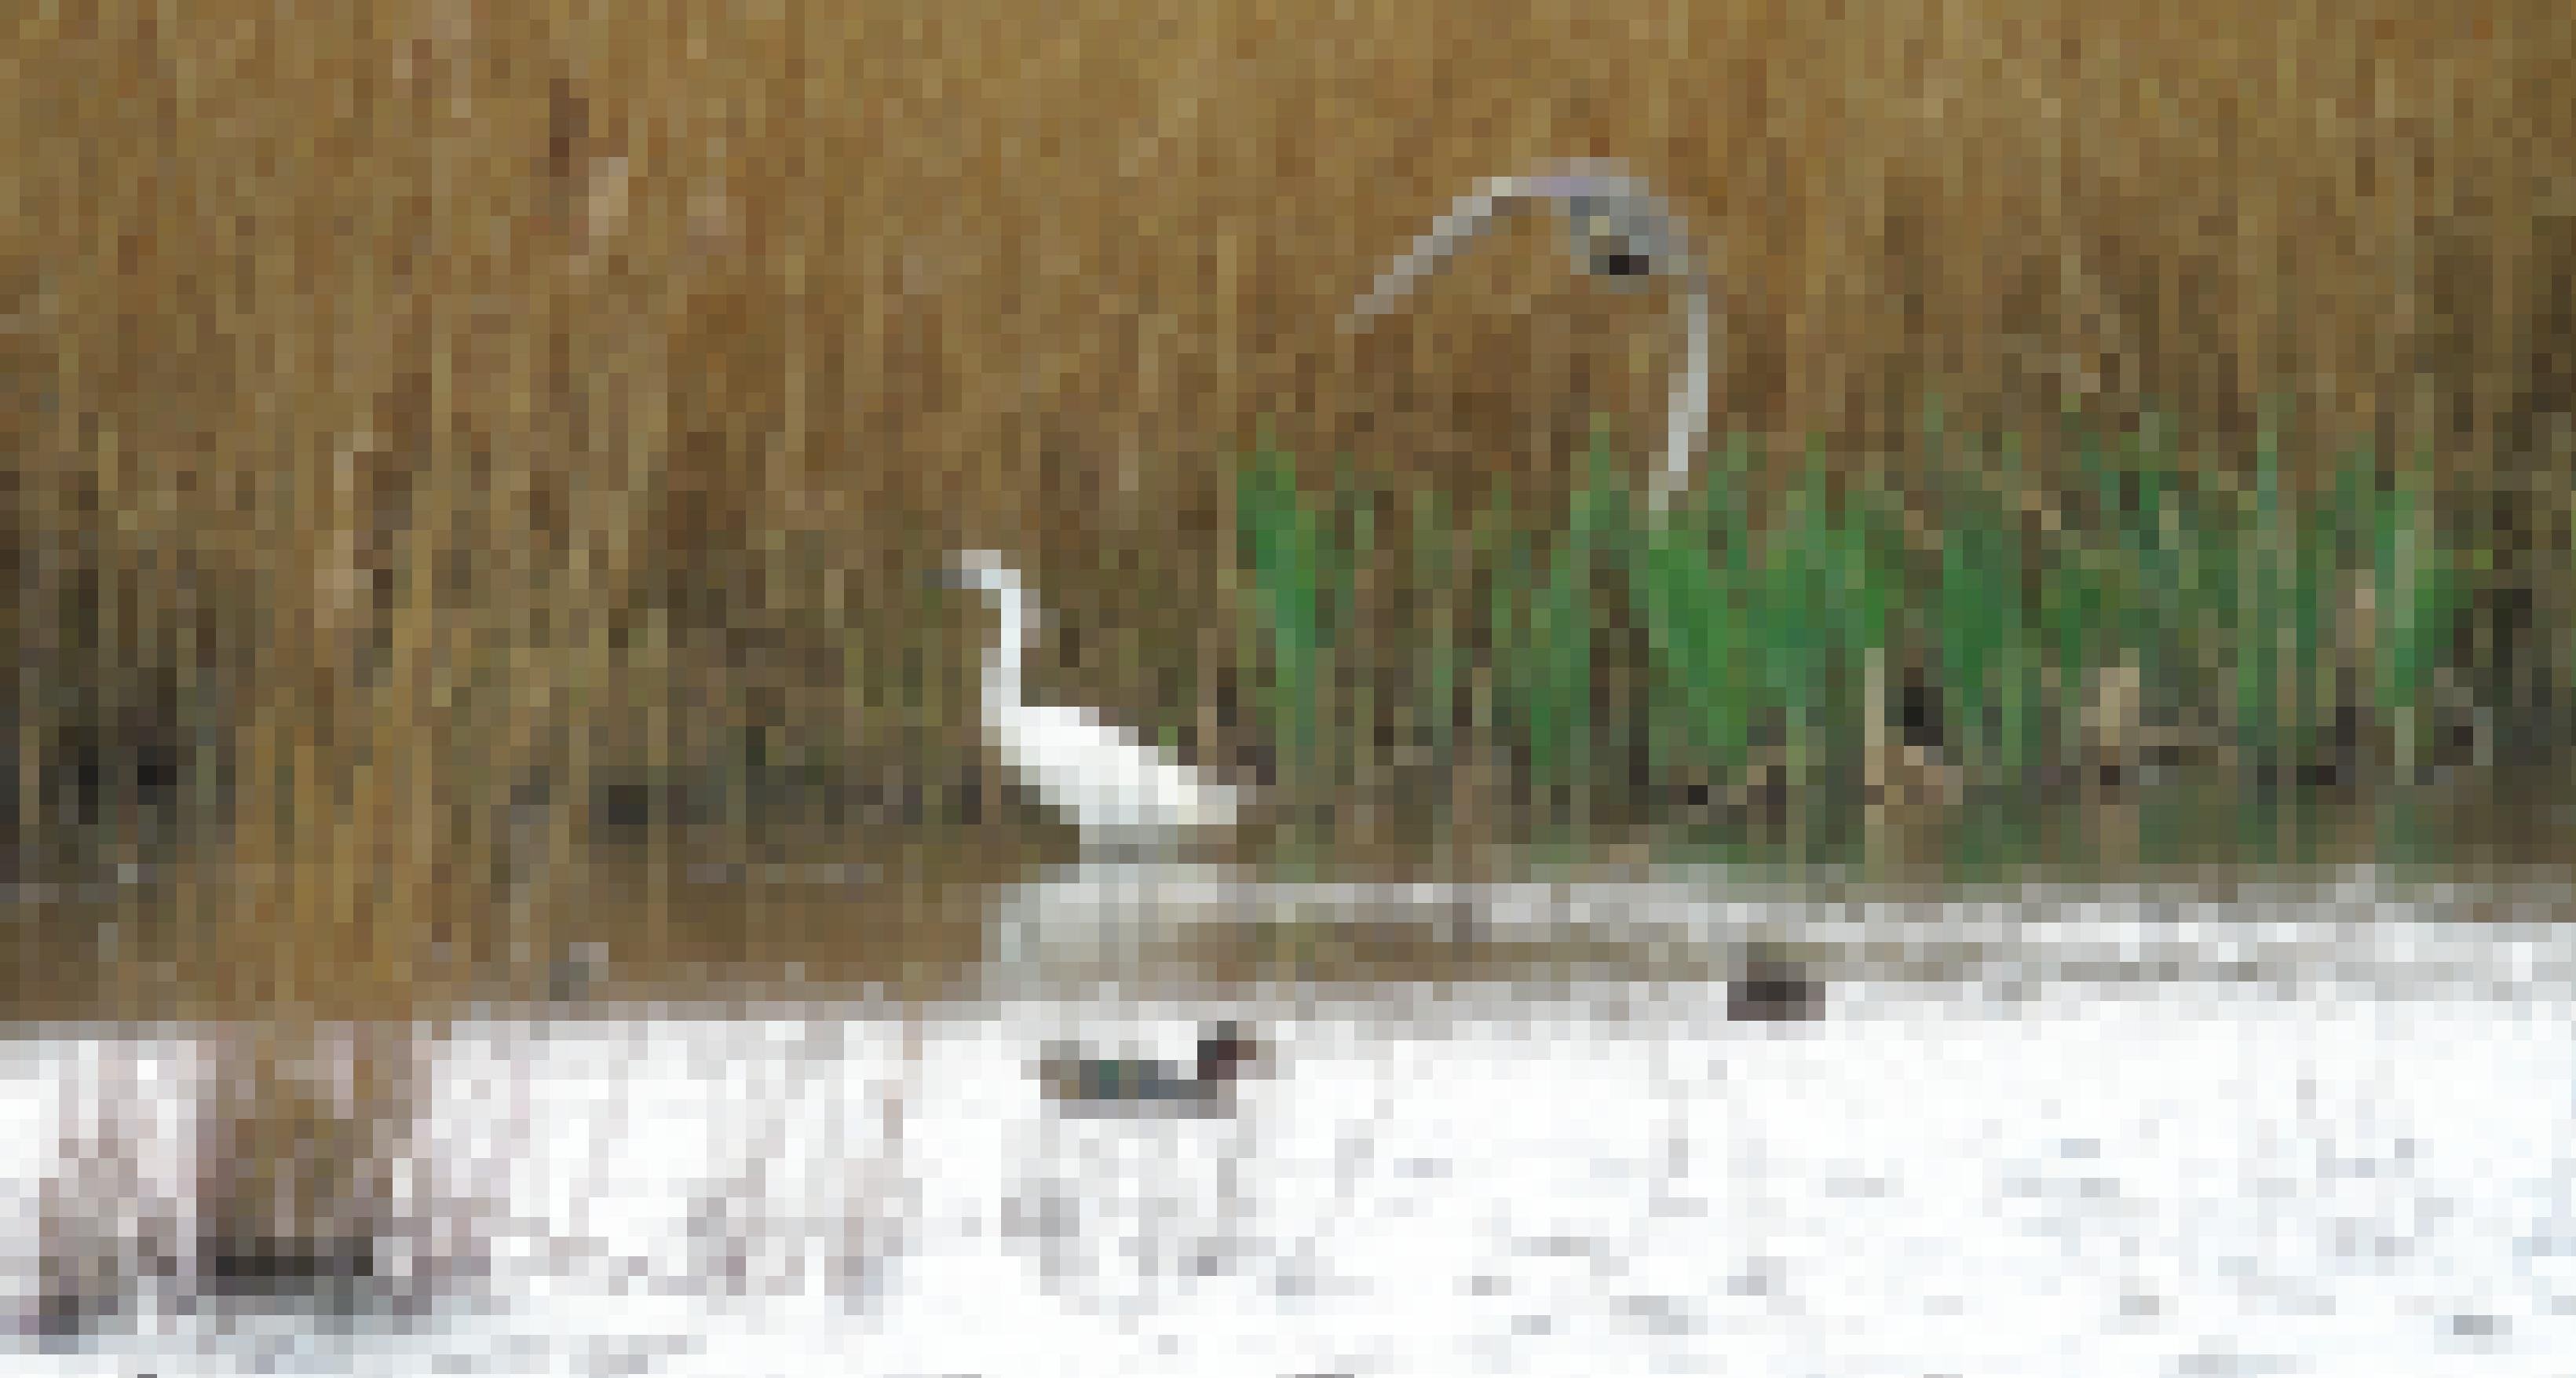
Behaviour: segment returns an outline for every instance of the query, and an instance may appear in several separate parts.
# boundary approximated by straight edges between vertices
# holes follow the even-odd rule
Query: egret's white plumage
[[[1541,174],[1489,178],[1458,198],[1377,280],[1343,320],[1344,329],[1355,331],[1389,310],[1421,280],[1507,212],[1535,202],[1558,204],[1566,218],[1569,250],[1578,271],[1618,281],[1653,276],[1681,279],[1686,358],[1674,377],[1669,404],[1665,464],[1649,495],[1658,511],[1687,484],[1692,458],[1707,426],[1713,345],[1706,274],[1691,251],[1683,222],[1643,182],[1607,163],[1576,161]]]
[[[954,585],[980,590],[1000,615],[999,637],[984,659],[982,682],[982,714],[987,733],[999,753],[1044,802],[1077,824],[1087,845],[1100,843],[1122,850],[1172,843],[1190,832],[1231,825],[1241,807],[1242,792],[1207,777],[1080,707],[1028,703],[1022,674],[1023,650],[1032,630],[1034,607],[1016,571],[993,551],[963,551],[954,556],[947,575]]]

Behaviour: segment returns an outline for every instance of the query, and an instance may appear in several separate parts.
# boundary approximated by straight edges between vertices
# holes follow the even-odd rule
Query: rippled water
[[[2406,892],[2357,871],[2323,887],[2205,900],[2106,889],[1912,905],[1901,942],[1892,912],[1634,888],[1517,892],[1528,912],[1721,946],[1784,925],[1834,980],[1819,1023],[1730,1025],[1719,983],[1572,978],[1556,983],[1286,985],[1144,1000],[1073,982],[1006,989],[916,1015],[861,1002],[481,1019],[428,1030],[417,1193],[452,1204],[465,1222],[419,1248],[473,1262],[422,1314],[336,1316],[284,1303],[208,1302],[161,1283],[85,1337],[14,1341],[13,1371],[696,1374],[1175,1373],[2394,1374],[2564,1372],[2576,1361],[2576,1039],[2559,893]],[[101,1089],[135,1088],[137,1229],[184,1206],[190,1117],[206,1063],[191,1033],[36,1036],[8,1053],[0,1183],[27,1202],[63,1170],[60,1132]],[[1038,1098],[1029,1063],[1051,1037],[1183,1055],[1199,1019],[1254,1018],[1279,1051],[1231,1119],[1067,1121]],[[22,1311],[37,1292],[33,1225],[14,1225],[3,1252]],[[1011,900],[1062,906],[1082,896],[1061,888]]]

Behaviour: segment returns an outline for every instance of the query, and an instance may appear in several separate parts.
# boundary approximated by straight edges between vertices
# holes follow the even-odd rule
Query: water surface
[[[1106,981],[1097,948],[1043,972],[964,961],[931,999],[888,981],[777,983],[683,1001],[621,986],[613,948],[587,988],[547,1004],[503,1000],[409,1027],[420,1053],[412,1183],[423,1224],[393,1256],[442,1280],[403,1312],[205,1295],[147,1273],[122,1311],[75,1335],[13,1340],[18,1372],[710,1373],[2560,1373],[2576,1347],[2576,1081],[2563,882],[2454,885],[2351,869],[2270,883],[1803,892],[1697,872],[1470,887],[1252,890],[1268,917],[1205,917],[1132,980]],[[130,1238],[187,1214],[211,1036],[205,1027],[119,1023],[26,1027],[7,1055],[5,1188],[25,1203],[82,1181],[119,1204]],[[1029,1064],[1049,1038],[1182,1056],[1202,1019],[1253,1018],[1278,1051],[1230,1120],[1065,1121],[1036,1095]],[[1791,944],[1830,984],[1822,1021],[1748,1026],[1723,1019],[1725,969],[1752,945]],[[989,914],[1135,891],[1132,873],[1030,873],[979,893]],[[65,1157],[99,1104],[124,1105],[125,1177]],[[27,1317],[45,1289],[32,1210],[6,1241],[12,1304]],[[1224,894],[1224,872],[1164,875],[1167,900]],[[1333,953],[1336,908],[1369,940]],[[771,930],[796,930],[796,904],[771,894]]]

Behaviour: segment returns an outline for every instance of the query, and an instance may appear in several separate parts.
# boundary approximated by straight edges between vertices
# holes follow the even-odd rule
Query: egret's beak
[[[968,587],[965,571],[954,565],[942,565],[924,576],[924,587],[936,590],[960,590]]]

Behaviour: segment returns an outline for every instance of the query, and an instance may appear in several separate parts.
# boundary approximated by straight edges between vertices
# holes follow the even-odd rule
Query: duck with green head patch
[[[1239,1024],[1226,1020],[1204,1031],[1197,1041],[1194,1065],[1187,1068],[1163,1059],[1086,1056],[1071,1045],[1052,1045],[1039,1062],[1038,1077],[1043,1095],[1065,1114],[1093,1116],[1116,1115],[1216,1116],[1232,1112],[1237,1088],[1246,1072],[1261,1067],[1266,1049]]]

